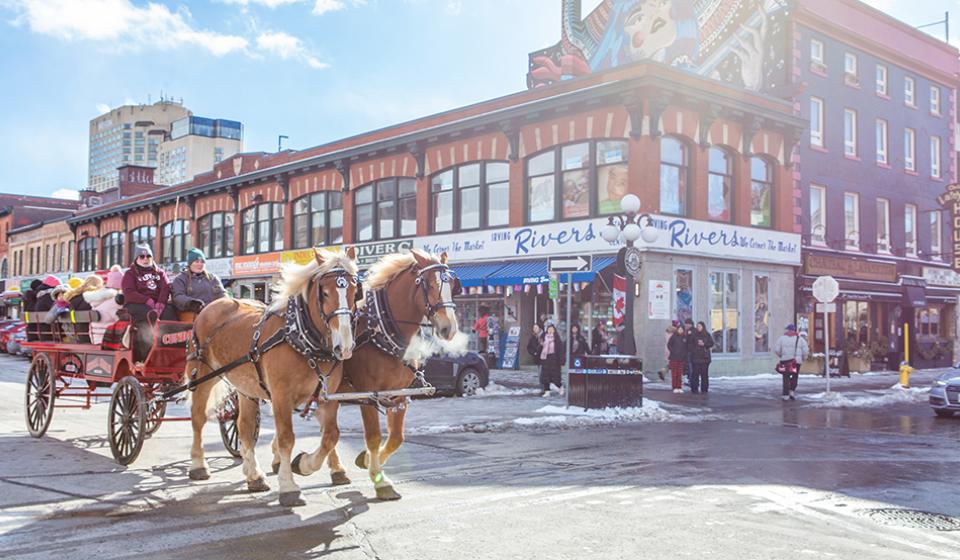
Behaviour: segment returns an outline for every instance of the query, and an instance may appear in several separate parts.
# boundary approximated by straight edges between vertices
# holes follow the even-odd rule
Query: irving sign
[[[938,196],[938,201],[942,206],[948,210],[951,216],[951,227],[952,233],[951,237],[953,250],[953,266],[954,270],[960,272],[960,184],[956,184],[947,185],[947,192]]]

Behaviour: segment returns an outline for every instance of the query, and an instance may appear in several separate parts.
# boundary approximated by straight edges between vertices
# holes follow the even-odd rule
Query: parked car
[[[6,347],[8,353],[12,355],[23,356],[30,356],[32,352],[31,348],[24,347],[22,343],[27,341],[26,329],[26,325],[21,325],[9,332],[8,335],[8,341]]]
[[[489,370],[486,362],[482,356],[474,352],[470,352],[457,357],[446,355],[430,357],[427,362],[425,368],[425,376],[428,382],[435,386],[439,394],[453,394],[461,396],[471,395],[481,388],[485,388],[489,382]]]
[[[7,344],[9,341],[9,337],[15,329],[22,327],[25,331],[26,327],[26,324],[20,321],[13,321],[7,324],[0,325],[0,352],[7,352]]]
[[[937,377],[933,382],[929,395],[929,402],[937,416],[944,417],[952,417],[955,413],[960,412],[960,363],[951,371],[945,372]]]

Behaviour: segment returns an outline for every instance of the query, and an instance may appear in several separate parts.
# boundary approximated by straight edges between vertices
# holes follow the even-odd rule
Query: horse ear
[[[411,249],[410,251],[419,266],[420,265],[422,267],[429,266],[430,262],[430,258],[418,249]]]
[[[318,265],[323,266],[325,262],[325,258],[324,254],[320,251],[316,249],[315,250],[315,259]]]
[[[448,255],[446,251],[444,251],[440,256],[440,263],[443,264],[447,264],[448,260]]]
[[[356,253],[356,248],[353,246],[351,246],[347,248],[345,253],[350,260],[356,261],[357,256]]]

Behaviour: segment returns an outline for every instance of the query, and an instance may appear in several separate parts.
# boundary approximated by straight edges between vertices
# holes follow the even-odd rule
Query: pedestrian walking
[[[701,321],[697,323],[694,331],[689,337],[690,358],[692,365],[692,372],[690,378],[691,393],[696,393],[701,392],[706,394],[709,390],[709,381],[708,372],[711,361],[711,349],[714,345],[714,340],[710,333],[707,331],[705,323]]]
[[[540,355],[542,348],[542,341],[543,331],[541,327],[537,322],[532,325],[531,333],[526,344],[526,350],[533,358],[534,362],[538,367],[538,381],[542,382],[542,365]]]
[[[809,347],[805,338],[798,335],[795,324],[789,324],[786,328],[784,333],[776,342],[773,349],[774,354],[780,359],[775,370],[782,375],[782,400],[795,400],[795,392],[797,387],[800,364],[805,361],[809,353]]]
[[[541,386],[544,392],[544,396],[548,396],[551,384],[562,389],[562,376],[561,369],[564,361],[565,351],[565,345],[556,328],[553,324],[548,324],[542,340],[540,356],[542,366],[541,371]]]
[[[668,362],[671,375],[672,387],[674,393],[682,393],[682,379],[689,355],[689,345],[687,335],[683,325],[678,325],[673,333],[668,340],[667,344],[668,352]]]
[[[572,363],[572,357],[578,355],[585,355],[590,353],[590,348],[585,337],[581,332],[579,325],[575,324],[571,326],[570,339],[570,355],[571,361],[567,363]]]
[[[692,387],[692,382],[691,380],[693,368],[692,357],[692,352],[689,352],[687,361],[685,365],[684,378],[687,385]],[[688,317],[684,321],[684,330],[688,338],[688,342],[691,340],[694,333],[695,327],[692,319]]]
[[[472,330],[478,337],[478,353],[484,354],[487,352],[488,332],[488,321],[489,315],[486,307],[480,307],[480,316],[474,324]]]
[[[591,353],[595,355],[608,354],[609,352],[609,343],[606,331],[606,326],[603,321],[599,321],[592,331],[591,334]]]

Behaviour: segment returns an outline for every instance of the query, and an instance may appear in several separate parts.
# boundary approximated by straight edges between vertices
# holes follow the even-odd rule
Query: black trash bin
[[[643,389],[642,361],[639,357],[631,355],[578,355],[572,357],[569,373],[568,404],[586,409],[594,409],[612,407],[637,407],[642,405]]]

